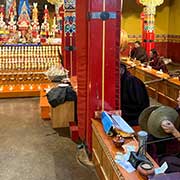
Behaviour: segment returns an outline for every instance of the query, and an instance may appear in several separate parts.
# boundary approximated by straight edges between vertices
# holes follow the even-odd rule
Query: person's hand
[[[176,129],[174,125],[171,121],[167,120],[163,120],[161,124],[161,126],[166,133],[170,133],[173,134]]]

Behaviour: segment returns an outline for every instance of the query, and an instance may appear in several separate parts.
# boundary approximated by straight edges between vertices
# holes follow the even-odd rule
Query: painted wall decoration
[[[64,39],[65,51],[64,55],[65,59],[64,63],[65,67],[69,70],[70,77],[71,76],[76,74],[76,53],[75,49],[76,49],[75,45],[76,43],[75,39],[76,33],[76,11],[75,13],[76,7],[76,0],[64,0]]]
[[[64,0],[64,4],[65,10],[75,10],[76,4],[76,0]]]
[[[65,32],[66,33],[67,33],[71,34],[76,32],[76,23],[75,25],[76,21],[76,17],[74,12],[73,14],[69,15],[68,14],[65,18],[65,23],[64,21],[65,24],[65,28],[64,26],[65,30],[64,28]]]

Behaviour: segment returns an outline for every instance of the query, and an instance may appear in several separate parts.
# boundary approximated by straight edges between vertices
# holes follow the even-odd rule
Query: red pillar
[[[150,55],[150,50],[153,49],[155,45],[154,40],[155,36],[154,29],[154,15],[147,9],[150,7],[144,7],[142,14],[141,12],[142,26],[142,31],[143,45],[146,50],[147,54]]]
[[[88,32],[87,19],[87,15],[88,1],[76,0],[76,23],[77,27],[76,32],[76,44],[77,52],[76,56],[77,60],[77,71],[78,91],[78,123],[79,135],[82,140],[85,141],[85,137],[86,131],[85,126],[86,128],[87,102],[87,82],[88,56]]]
[[[85,1],[77,0],[77,5],[76,9],[77,15],[77,32],[76,36],[77,52],[77,65],[78,87],[78,113],[79,129],[80,137],[85,141],[88,146],[89,150],[91,150],[92,135],[91,124],[91,118],[94,117],[94,111],[98,108],[105,110],[114,110],[120,108],[120,90],[119,67],[119,58],[120,36],[120,8],[121,0],[91,0]]]
[[[148,14],[146,11],[147,26],[145,32],[146,32],[145,37],[145,48],[148,55],[150,55],[150,50],[154,48],[155,46],[154,40],[155,36],[154,29],[154,15],[152,14]]]

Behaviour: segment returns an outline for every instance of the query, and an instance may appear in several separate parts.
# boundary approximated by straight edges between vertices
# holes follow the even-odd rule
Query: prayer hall
[[[180,0],[34,0],[0,0],[0,135],[0,180],[149,180],[180,180],[180,21]]]

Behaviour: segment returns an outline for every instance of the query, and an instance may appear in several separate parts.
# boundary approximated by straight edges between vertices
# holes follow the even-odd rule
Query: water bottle
[[[149,134],[145,131],[139,131],[138,134],[139,150],[139,152],[141,155],[145,155],[146,154],[146,150],[147,146],[146,148],[147,144],[146,146],[148,135]]]

